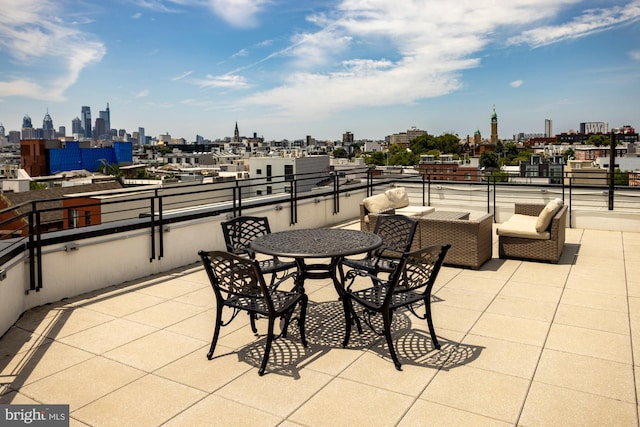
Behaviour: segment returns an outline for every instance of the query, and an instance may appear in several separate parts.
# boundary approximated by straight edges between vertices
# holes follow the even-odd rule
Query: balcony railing
[[[634,231],[640,222],[640,187],[614,187],[591,185],[574,185],[570,179],[558,184],[518,184],[495,182],[465,182],[432,180],[416,174],[380,174],[368,167],[337,173],[287,175],[237,181],[222,180],[206,184],[177,185],[130,188],[98,194],[81,194],[64,198],[34,201],[0,211],[0,228],[4,233],[0,245],[0,300],[8,304],[17,299],[19,294],[26,295],[17,308],[10,308],[14,316],[33,306],[178,267],[197,261],[197,250],[205,248],[224,249],[219,222],[242,214],[268,215],[274,231],[295,227],[306,228],[327,226],[358,218],[361,199],[394,186],[407,187],[411,203],[433,206],[437,209],[492,213],[496,222],[502,222],[511,215],[515,201],[544,203],[558,196],[570,206],[570,227],[597,228],[616,221]],[[11,297],[6,297],[8,283],[11,283]]]

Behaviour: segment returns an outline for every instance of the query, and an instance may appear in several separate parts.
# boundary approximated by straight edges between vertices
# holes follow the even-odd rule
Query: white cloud
[[[215,13],[232,26],[243,28],[255,27],[258,23],[257,16],[263,9],[266,4],[270,3],[270,0],[209,0],[209,6]]]
[[[640,50],[633,50],[629,52],[629,56],[634,60],[636,61],[640,61]]]
[[[587,36],[593,33],[606,30],[616,26],[637,22],[640,18],[640,1],[635,0],[624,6],[614,6],[610,8],[593,9],[587,10],[581,15],[575,18],[570,23],[552,26],[544,26],[531,29],[509,39],[508,44],[520,44],[524,43],[537,47],[542,46],[561,41]]]
[[[193,82],[202,88],[239,88],[241,89],[249,87],[249,85],[245,78],[241,76],[229,74],[221,75],[222,76],[207,75],[205,79],[197,79]]]
[[[106,53],[106,48],[102,42],[95,40],[88,34],[82,32],[58,18],[46,20],[43,16],[56,16],[64,15],[59,8],[58,2],[42,0],[24,0],[3,5],[3,12],[0,16],[0,51],[11,57],[25,72],[19,77],[14,77],[0,83],[9,90],[0,91],[2,95],[16,95],[47,100],[59,101],[64,99],[66,90],[76,82],[81,72],[87,67],[100,61]],[[44,77],[33,73],[38,69],[37,65],[46,66],[47,72]]]
[[[187,71],[177,76],[171,78],[172,81],[176,81],[181,80],[187,77],[192,74],[192,73],[191,69],[190,71]]]
[[[242,69],[243,71],[276,57],[291,57],[290,71],[279,86],[249,95],[239,103],[243,107],[264,106],[276,119],[279,115],[301,119],[315,119],[346,109],[372,105],[381,106],[415,102],[421,99],[440,96],[458,90],[463,86],[459,77],[465,70],[480,66],[484,48],[496,44],[530,43],[535,46],[559,41],[628,22],[640,16],[640,0],[634,0],[624,8],[590,10],[571,23],[560,27],[545,26],[543,31],[537,31],[539,25],[557,20],[567,6],[575,7],[577,0],[514,0],[507,2],[479,2],[472,0],[417,2],[413,0],[342,0],[334,11],[308,16],[307,21],[317,26],[317,30],[297,34],[291,38],[290,45]],[[562,33],[543,38],[545,30],[562,29]],[[523,85],[522,80],[510,83],[515,88]]]
[[[135,94],[134,98],[142,98],[147,97],[150,93],[151,92],[147,89],[144,89]]]
[[[142,15],[143,14],[138,12],[138,13],[133,14],[131,17],[133,19],[137,19],[141,18]]]
[[[511,82],[510,81],[510,86],[514,88],[518,88],[522,86],[523,85],[523,81],[521,80],[516,80]]]

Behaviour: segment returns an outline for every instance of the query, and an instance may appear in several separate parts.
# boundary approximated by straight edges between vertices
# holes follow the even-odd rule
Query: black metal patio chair
[[[394,271],[385,279],[359,269],[349,270],[346,274],[346,289],[345,298],[349,308],[347,317],[355,313],[353,309],[353,302],[363,307],[363,321],[373,330],[386,337],[387,344],[396,369],[401,370],[401,365],[395,351],[391,334],[391,326],[394,312],[399,309],[405,307],[418,318],[426,320],[434,347],[440,350],[440,345],[436,336],[431,315],[431,291],[450,245],[434,245],[403,254]],[[376,331],[371,321],[371,316],[381,313],[383,320],[383,331]],[[363,278],[365,283],[372,283],[368,288],[352,290],[359,278]],[[346,331],[343,347],[347,346],[349,341],[352,321],[348,320],[346,324]],[[425,305],[425,315],[418,314],[416,310],[420,305]],[[357,284],[362,287],[362,282]]]
[[[385,272],[390,273],[394,271],[403,254],[409,251],[411,247],[418,223],[415,219],[402,215],[390,214],[392,215],[379,215],[373,232],[381,237],[383,241],[382,246],[375,250],[367,254],[365,258],[357,259],[352,259],[346,258],[341,261],[341,272],[344,272],[344,266],[354,269],[359,269],[374,274],[381,272]]]
[[[305,321],[308,299],[307,295],[299,292],[278,290],[278,286],[285,281],[291,279],[295,280],[296,273],[290,273],[279,279],[271,286],[267,286],[257,261],[248,259],[237,255],[222,251],[200,251],[199,253],[216,297],[216,317],[213,338],[207,357],[211,360],[219,337],[220,328],[229,324],[241,310],[250,313],[252,321],[258,314],[268,319],[268,326],[265,351],[258,373],[262,376],[265,370],[273,340],[280,337],[286,337],[289,324],[296,308],[300,304],[300,313],[297,319],[300,331],[300,338],[303,346],[307,346],[305,334]],[[277,318],[284,321],[281,332],[278,336],[274,336],[274,328]],[[222,320],[224,306],[233,309],[231,316],[226,322]]]

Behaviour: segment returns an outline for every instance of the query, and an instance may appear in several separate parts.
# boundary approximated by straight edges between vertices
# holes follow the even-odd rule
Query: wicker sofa
[[[564,247],[565,239],[566,219],[568,211],[568,206],[563,204],[558,208],[550,219],[550,223],[547,228],[541,231],[534,230],[524,231],[524,225],[529,221],[534,225],[537,219],[549,205],[515,203],[515,215],[505,222],[497,227],[497,232],[499,240],[499,258],[511,258],[546,261],[553,263],[558,263]]]
[[[451,247],[445,257],[444,264],[449,265],[479,269],[484,263],[492,258],[493,236],[493,214],[486,214],[474,219],[447,219],[439,218],[435,215],[426,214],[418,219],[418,225],[411,249],[414,250],[434,244],[450,243]],[[378,215],[370,214],[370,226],[375,226]]]
[[[418,218],[424,215],[435,211],[434,207],[411,205],[405,188],[401,187],[397,187],[387,190],[383,193],[365,198],[360,204],[360,230],[372,232],[375,227],[370,223],[369,214],[398,214]]]

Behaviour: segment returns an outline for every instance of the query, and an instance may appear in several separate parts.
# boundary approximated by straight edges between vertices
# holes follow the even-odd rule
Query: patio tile
[[[197,350],[155,371],[154,374],[174,381],[206,392],[211,393],[227,384],[252,369],[250,365],[238,361],[236,355],[218,357],[214,357],[211,361],[206,356],[209,347],[205,347]],[[222,354],[231,352],[233,350],[220,346],[217,350]]]
[[[390,357],[385,360],[372,352],[365,352],[338,376],[342,378],[369,385],[378,388],[415,397],[419,396],[437,372],[439,368],[435,364],[431,367],[422,365],[414,365],[401,359],[402,365],[402,371],[397,371]],[[438,351],[431,352],[433,356]]]
[[[527,397],[518,425],[526,426],[555,427],[560,425],[580,427],[591,426],[628,426],[637,425],[636,405],[629,403],[592,394],[546,384],[534,381]]]
[[[494,278],[488,278],[475,275],[465,274],[461,273],[449,281],[446,286],[446,289],[451,290],[467,290],[475,292],[482,292],[489,293],[493,295],[498,294],[505,284],[505,281]]]
[[[102,298],[82,305],[86,308],[116,317],[121,317],[126,315],[160,303],[164,302],[164,299],[143,294],[136,292],[121,292],[119,295],[106,298]]]
[[[563,287],[571,269],[570,265],[555,264],[543,265],[533,262],[523,262],[509,279],[509,282],[516,282],[525,283],[530,286],[539,285],[554,287]],[[540,273],[544,271],[544,275]]]
[[[573,272],[572,273],[567,280],[566,287],[568,289],[572,289],[599,292],[616,295],[626,296],[627,294],[626,281],[624,277],[612,277],[609,275],[603,276],[599,274],[593,274],[593,272],[581,274],[577,274]]]
[[[549,323],[541,321],[489,313],[484,313],[472,329],[470,333],[477,335],[490,337],[542,347],[549,329]]]
[[[479,311],[484,311],[489,306],[493,299],[494,295],[487,293],[455,289],[451,289],[445,287],[433,294],[440,300],[438,304]]]
[[[213,425],[228,426],[246,426],[250,427],[271,426],[281,425],[282,417],[270,414],[215,395],[210,395],[176,416],[163,425],[163,427],[179,427],[186,426],[195,427],[199,426],[206,427]]]
[[[565,289],[561,301],[562,304],[574,305],[604,310],[615,311],[623,313],[627,313],[627,298],[623,295],[613,295],[606,293],[587,290]]]
[[[515,424],[526,395],[529,385],[529,380],[486,370],[464,366],[448,371],[439,371],[435,378],[419,399],[432,402],[496,419],[508,423]]]
[[[466,366],[493,371],[522,378],[531,378],[536,369],[542,348],[535,346],[487,337],[470,334],[463,339],[462,344],[476,346],[481,348],[478,357],[468,362]]]
[[[565,304],[559,304],[554,321],[554,322],[560,324],[621,334],[629,334],[629,320],[627,314],[622,312],[610,311],[587,307]]]
[[[66,337],[59,340],[59,341],[83,350],[91,352],[95,354],[101,354],[154,332],[156,328],[121,319],[117,319],[110,322],[102,324]]]
[[[52,312],[36,324],[35,318],[31,317],[28,321],[18,322],[18,326],[32,331],[37,334],[47,336],[51,338],[61,338],[92,327],[101,324],[108,322],[115,318],[112,316],[81,308],[67,308],[61,307],[50,311]]]
[[[602,396],[635,404],[635,388],[632,365],[597,358],[570,353],[561,352],[554,350],[545,350],[542,355],[534,380],[539,382]]]
[[[13,388],[24,386],[40,379],[56,373],[76,364],[84,361],[93,357],[93,354],[83,351],[61,343],[54,341],[50,343],[44,344],[13,356],[4,356],[0,357],[0,367],[2,367],[0,374],[6,382],[10,381]]]
[[[52,402],[69,404],[71,412],[145,375],[143,372],[102,357],[94,357],[90,359],[23,387],[20,392],[40,402]]]
[[[395,425],[409,408],[414,399],[409,396],[374,387],[345,379],[336,378],[320,390],[310,399],[290,416],[289,420],[305,425],[321,426],[341,426],[350,427],[355,425],[382,426]]]
[[[215,307],[216,302],[214,293],[210,286],[207,288],[202,288],[197,290],[180,296],[173,299],[173,301],[198,306],[198,307],[211,308]]]
[[[185,320],[203,312],[204,308],[173,301],[168,301],[149,307],[128,315],[123,319],[133,321],[162,329]]]
[[[123,345],[117,348],[104,353],[104,356],[115,360],[130,366],[149,372],[166,365],[206,345],[204,342],[170,332],[166,331],[160,330]]]
[[[212,340],[215,322],[215,314],[214,310],[208,309],[207,310],[165,328],[166,330],[197,339],[207,342]]]
[[[149,374],[71,413],[71,416],[82,422],[92,425],[121,427],[122,426],[142,426],[159,425],[175,416],[206,396],[204,392]]]
[[[565,325],[554,324],[551,328],[546,344],[546,348],[556,350],[604,359],[622,363],[631,364],[632,360],[629,336]]]
[[[252,369],[216,392],[217,395],[253,408],[283,417],[288,416],[315,395],[332,380],[332,376],[324,374],[311,370],[304,370],[303,375],[304,381],[293,381],[290,376],[275,374],[267,371],[263,377],[259,377],[256,369]],[[282,390],[286,390],[286,396],[281,395]],[[327,406],[321,411],[327,413]],[[308,425],[309,419],[304,423]]]
[[[551,285],[522,282],[514,280],[510,280],[500,293],[501,296],[507,296],[532,299],[540,302],[557,303],[559,302],[564,288]]]
[[[498,295],[491,305],[487,308],[487,312],[503,315],[550,322],[553,318],[557,305],[556,303],[532,300],[533,299],[506,296]]]
[[[136,292],[154,296],[165,299],[173,299],[192,292],[202,289],[207,289],[211,292],[210,285],[206,286],[200,283],[181,279],[183,278],[175,278],[171,280],[166,280],[166,278],[161,282],[150,285],[140,286],[135,289]]]
[[[413,404],[411,408],[397,425],[397,427],[459,426],[490,427],[505,427],[513,425],[507,422],[502,422],[491,418],[428,401],[418,400]]]
[[[0,356],[13,356],[17,354],[31,349],[40,345],[52,343],[52,339],[23,329],[13,325],[2,337],[0,351],[1,351]]]
[[[436,303],[432,303],[432,317],[436,330],[436,334],[442,328],[466,333],[471,329],[482,313],[481,311],[460,308]]]

